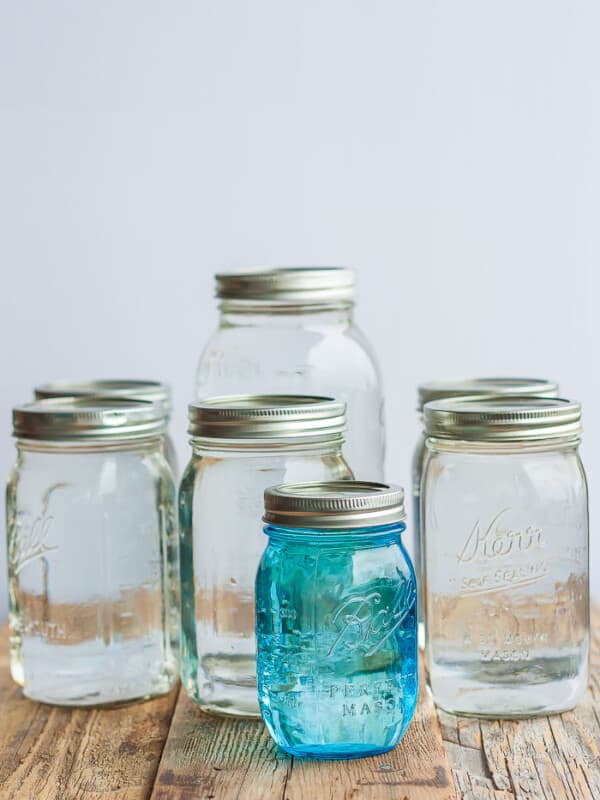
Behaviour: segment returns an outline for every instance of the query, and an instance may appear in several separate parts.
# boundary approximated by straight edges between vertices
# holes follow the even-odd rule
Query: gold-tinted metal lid
[[[558,439],[578,439],[582,433],[580,403],[561,398],[512,396],[502,397],[491,397],[454,398],[432,401],[424,406],[425,434],[430,437],[486,442],[511,442]]]
[[[418,398],[419,410],[422,410],[425,403],[440,399],[463,396],[486,395],[509,395],[513,396],[530,395],[549,397],[558,397],[559,388],[558,383],[543,379],[504,377],[429,381],[418,386]]]
[[[93,396],[131,398],[143,400],[162,404],[166,415],[170,414],[172,405],[170,387],[166,384],[158,381],[129,379],[107,379],[105,380],[61,380],[37,386],[34,390],[35,398],[40,399],[59,397],[78,397]]]
[[[51,441],[110,441],[134,439],[163,434],[166,426],[166,419],[161,404],[122,398],[82,397],[60,397],[38,400],[13,409],[13,434],[16,438]]]
[[[349,480],[347,481],[313,482],[277,485],[266,489],[264,494],[265,506],[264,522],[294,528],[313,528],[330,531],[387,525],[404,521],[406,516],[404,506],[404,490],[398,485]]]
[[[340,438],[346,426],[346,404],[327,397],[296,395],[237,395],[211,398],[190,404],[188,408],[189,434],[195,439],[243,440],[248,439],[258,440],[299,439],[317,441],[323,439]]]
[[[344,267],[272,267],[233,272],[224,272],[215,274],[217,297],[226,300],[244,300],[315,304],[344,301],[352,302],[355,296],[356,280],[354,270]]]

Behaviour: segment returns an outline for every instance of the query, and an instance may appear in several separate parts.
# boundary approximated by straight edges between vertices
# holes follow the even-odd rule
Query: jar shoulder
[[[74,452],[64,453],[42,452],[21,452],[9,476],[6,492],[15,499],[32,491],[38,491],[45,487],[49,488],[62,486],[81,489],[86,492],[95,492],[102,496],[134,491],[137,486],[159,486],[162,494],[173,494],[175,490],[175,481],[172,470],[161,448],[158,444],[156,447],[143,450],[112,450],[93,452]]]
[[[294,570],[304,575],[318,574],[322,579],[327,580],[328,576],[336,582],[339,569],[346,572],[348,580],[345,584],[346,589],[382,575],[387,570],[391,576],[401,576],[405,579],[414,581],[415,577],[412,562],[403,545],[398,541],[381,544],[373,543],[369,545],[355,544],[319,546],[291,538],[284,540],[267,537],[267,545],[263,552],[259,566],[260,580],[270,580],[281,569],[277,579],[283,582],[293,582],[297,580]],[[313,585],[318,589],[318,582]]]
[[[210,338],[199,359],[197,375],[197,385],[206,386],[209,393],[213,384],[218,388],[219,379],[226,386],[226,380],[243,378],[249,380],[255,377],[267,382],[277,377],[285,382],[304,374],[308,380],[320,374],[334,375],[346,372],[345,379],[349,384],[369,382],[378,385],[381,381],[380,370],[375,353],[362,331],[353,323],[341,328],[325,328],[279,327],[275,329],[255,327],[226,327],[217,329]]]
[[[463,493],[476,485],[487,495],[492,491],[497,495],[504,497],[514,495],[524,497],[528,494],[546,498],[550,502],[563,503],[566,499],[569,505],[578,500],[582,503],[587,503],[587,482],[583,464],[577,449],[549,450],[499,453],[442,451],[426,447],[421,485],[426,500],[434,494],[458,491]]]

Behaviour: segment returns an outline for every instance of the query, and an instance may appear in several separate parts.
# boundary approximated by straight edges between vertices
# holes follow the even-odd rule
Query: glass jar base
[[[295,757],[315,759],[318,760],[342,760],[371,757],[382,754],[394,749],[396,744],[388,746],[370,748],[364,744],[355,744],[349,743],[336,746],[330,745],[318,745],[298,747],[291,747],[279,745],[283,751]]]
[[[587,676],[585,672],[551,680],[532,682],[524,681],[518,684],[503,682],[484,682],[475,680],[472,674],[462,671],[458,676],[453,670],[450,676],[447,669],[442,671],[437,665],[432,667],[432,673],[435,677],[430,683],[428,688],[436,705],[443,710],[456,715],[493,719],[517,719],[563,713],[572,710],[581,700],[587,688]]]
[[[38,695],[23,690],[23,696],[32,701],[58,707],[83,708],[114,708],[142,703],[169,693],[175,684],[174,680],[164,681],[164,685],[158,685],[146,693],[128,697],[101,698],[97,692],[79,696],[57,697]]]
[[[212,682],[202,687],[202,691],[192,682],[184,681],[184,687],[191,699],[199,708],[202,712],[212,715],[245,719],[261,719],[256,687],[237,686],[230,683]]]
[[[220,705],[216,704],[209,704],[202,702],[195,701],[201,711],[211,716],[226,717],[236,719],[261,720],[260,712],[237,707],[227,704]]]

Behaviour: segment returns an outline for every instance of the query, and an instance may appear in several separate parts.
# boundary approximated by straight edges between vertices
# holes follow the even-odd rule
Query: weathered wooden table
[[[5,632],[0,657],[0,800],[142,800],[230,800],[339,800],[384,800],[551,800],[600,800],[600,612],[594,612],[591,685],[585,702],[575,711],[558,716],[518,722],[473,720],[436,711],[426,691],[422,690],[417,711],[406,737],[394,751],[379,757],[341,762],[316,762],[289,758],[274,746],[261,723],[223,720],[201,714],[180,690],[151,702],[110,710],[70,710],[32,703],[24,698],[9,677]]]

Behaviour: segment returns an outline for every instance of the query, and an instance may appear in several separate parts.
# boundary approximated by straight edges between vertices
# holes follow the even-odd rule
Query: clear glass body
[[[164,456],[172,472],[174,479],[177,480],[179,475],[178,463],[176,449],[173,441],[169,433],[165,433],[163,440]]]
[[[364,336],[353,321],[352,306],[343,303],[337,306],[299,305],[282,307],[272,303],[245,301],[227,301],[222,304],[219,328],[210,339],[200,359],[196,382],[196,395],[199,399],[211,396],[245,393],[284,393],[328,396],[347,402],[347,423],[345,455],[356,477],[374,481],[383,480],[385,449],[383,395],[379,369],[374,354]]]
[[[174,480],[163,454],[161,437],[117,444],[75,444],[17,441],[18,457],[7,486],[7,532],[9,583],[10,670],[28,698],[42,702],[76,706],[121,703],[169,692],[177,677],[178,633],[178,565]]]
[[[205,711],[227,715],[260,717],[257,696],[254,586],[257,567],[266,543],[260,529],[265,487],[285,482],[351,479],[352,475],[341,453],[341,441],[309,445],[238,443],[221,450],[193,443],[193,456],[184,473],[179,493],[182,605],[182,682],[189,696]]]
[[[418,694],[418,673],[415,578],[410,560],[400,540],[403,524],[335,533],[266,526],[270,541],[261,561],[256,580],[259,701],[264,721],[276,743],[290,754],[320,758],[347,758],[374,755],[394,748],[411,722]]]
[[[425,638],[425,630],[426,612],[425,608],[426,598],[425,580],[426,578],[423,534],[421,524],[420,497],[420,487],[427,450],[425,444],[425,435],[421,433],[417,442],[412,461],[412,503],[413,515],[412,520],[413,540],[413,560],[417,581],[419,646],[424,648]]]
[[[576,443],[503,444],[495,445],[427,439],[428,453],[423,476],[421,508],[425,547],[427,621],[426,632],[426,654],[431,690],[437,704],[455,713],[495,717],[514,717],[561,712],[575,706],[587,687],[589,640],[588,546],[588,508],[586,480]]]

